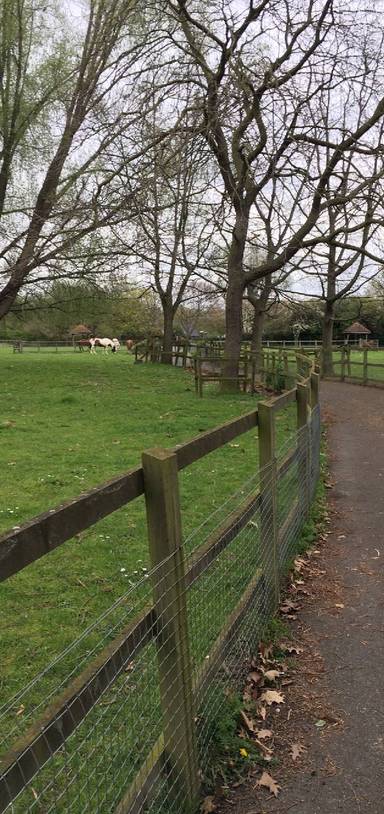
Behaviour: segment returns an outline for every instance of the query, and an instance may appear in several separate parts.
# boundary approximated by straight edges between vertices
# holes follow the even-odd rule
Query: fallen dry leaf
[[[299,654],[303,652],[303,648],[290,643],[284,642],[280,642],[279,646],[282,651],[283,649],[286,653],[291,654]]]
[[[21,704],[19,708],[16,713],[17,716],[19,716],[24,713],[25,708],[24,704]]]
[[[266,772],[263,772],[262,776],[256,784],[255,788],[258,787],[264,787],[266,788],[277,797],[280,789],[280,787],[274,780],[271,775]]]
[[[337,603],[336,602],[335,607],[341,609],[345,607],[343,603]]]
[[[298,602],[294,602],[290,600],[286,600],[280,607],[280,612],[284,614],[288,614],[294,612],[296,612],[299,608]]]
[[[261,681],[262,675],[261,673],[254,671],[250,673],[249,672],[248,678],[252,683],[257,684]]]
[[[266,708],[265,706],[262,706],[259,711],[259,714],[262,719],[263,720],[265,721],[267,713]]]
[[[280,670],[268,670],[264,672],[264,678],[268,680],[269,681],[275,681],[277,677],[278,677],[282,674]]]
[[[300,743],[296,743],[291,745],[291,756],[293,761],[295,761],[302,753],[306,751],[305,747],[301,744]]]
[[[243,723],[246,728],[250,733],[255,734],[256,730],[254,722],[249,718],[243,710],[240,711],[240,716]]]
[[[260,700],[268,705],[270,705],[274,703],[279,704],[284,703],[284,695],[276,690],[266,690],[261,696]]]
[[[207,796],[201,805],[200,809],[202,813],[203,814],[212,814],[210,813],[216,811],[216,806],[214,802],[214,797],[212,796]]]
[[[271,730],[267,729],[263,729],[256,732],[256,735],[259,741],[264,739],[271,738],[273,734]]]
[[[271,658],[273,654],[274,647],[273,644],[265,644],[263,643],[260,645],[259,652],[262,659],[267,660]]]

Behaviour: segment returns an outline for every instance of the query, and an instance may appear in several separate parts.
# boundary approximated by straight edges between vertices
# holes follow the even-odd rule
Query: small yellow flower
[[[240,751],[240,755],[245,758],[247,758],[248,757],[248,753],[246,749],[244,748],[242,748],[238,751]]]

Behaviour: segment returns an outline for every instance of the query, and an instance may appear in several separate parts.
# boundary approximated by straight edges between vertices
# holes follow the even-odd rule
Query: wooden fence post
[[[289,369],[288,356],[286,351],[284,351],[283,359],[284,361],[284,375],[285,389],[289,389],[290,388],[289,375]]]
[[[199,789],[198,768],[195,735],[195,718],[192,688],[192,667],[190,653],[187,613],[184,554],[182,541],[181,518],[179,494],[177,457],[175,453],[161,449],[151,449],[142,454],[150,557],[154,572],[152,580],[154,604],[158,627],[157,640],[158,664],[166,763],[171,788],[177,794],[177,789],[183,788],[185,803],[184,811],[189,813],[195,810]]]
[[[310,404],[312,411],[319,403],[319,383],[320,377],[318,373],[311,372],[310,377]]]
[[[345,381],[345,375],[346,357],[346,349],[347,348],[343,347],[341,353],[341,381]]]
[[[200,398],[204,397],[203,396],[203,382],[202,365],[202,361],[200,357],[199,357],[197,361],[198,377],[198,393]]]
[[[244,376],[243,385],[243,392],[245,393],[247,392],[248,374],[248,355],[245,355],[243,365],[243,372]]]
[[[273,610],[278,607],[280,592],[279,566],[277,511],[277,490],[275,444],[275,419],[272,404],[260,401],[258,405],[258,423],[260,482],[261,503],[260,508],[261,530],[260,529],[261,550],[263,562],[263,567],[266,573],[267,581],[271,588]]]
[[[310,504],[310,449],[308,425],[308,417],[309,395],[307,384],[297,383],[297,418],[298,440],[298,474],[299,482],[298,486],[300,507],[302,508],[303,517],[307,516]]]
[[[256,363],[255,356],[253,353],[251,356],[251,392],[253,395],[255,391],[256,371]]]

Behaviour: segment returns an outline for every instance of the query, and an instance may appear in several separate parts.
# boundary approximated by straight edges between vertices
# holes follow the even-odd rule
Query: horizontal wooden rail
[[[276,473],[278,478],[283,478],[287,473],[292,465],[298,460],[299,452],[296,446],[286,454],[283,460],[277,463]]]
[[[21,570],[74,536],[138,497],[144,494],[144,482],[142,468],[138,467],[125,474],[117,477],[35,518],[18,528],[14,528],[0,538],[0,582]],[[177,456],[178,468],[182,469],[224,445],[239,435],[257,426],[257,409],[245,414],[178,446],[174,450]]]
[[[4,580],[53,550],[66,541],[144,493],[144,483],[142,469],[138,467],[103,484],[33,519],[17,528],[12,529],[0,538],[0,581]]]
[[[238,418],[233,419],[214,429],[201,434],[190,441],[177,446],[173,451],[177,454],[178,469],[182,469],[224,445],[240,435],[256,427],[257,427],[258,419],[257,408]]]
[[[274,412],[276,412],[282,409],[289,404],[296,402],[296,392],[297,394],[296,387],[285,392],[280,396],[269,401],[272,407]]]
[[[123,671],[135,654],[153,638],[156,622],[153,610],[151,607],[130,623],[124,631],[99,654],[92,662],[45,711],[43,715],[31,726],[27,732],[0,761],[1,772],[0,781],[0,812],[4,812],[8,806],[52,756],[61,748],[67,739],[84,719],[104,692]]]
[[[204,572],[209,565],[235,538],[239,533],[250,521],[260,506],[260,494],[259,491],[256,495],[252,495],[236,510],[229,515],[224,523],[209,537],[207,541],[192,554],[190,560],[190,566],[186,575],[186,583],[188,587]]]
[[[8,806],[82,722],[100,698],[138,652],[159,634],[155,611],[152,606],[146,608],[111,642],[97,656],[45,711],[1,761],[0,792],[0,813]],[[138,467],[38,517],[0,538],[0,579],[5,579],[52,550],[81,531],[144,493],[144,480],[142,467]],[[260,506],[261,498],[255,481],[255,491],[244,500],[191,556],[185,576],[186,587],[190,587],[250,521]],[[177,469],[181,470],[240,435],[258,426],[258,409],[253,410],[176,447],[173,451],[176,455]],[[229,630],[234,630],[238,621],[241,608],[247,608],[254,595],[259,578],[258,574],[256,583],[252,580],[236,609],[231,615],[216,644],[225,641]],[[296,401],[296,388],[268,401],[273,413]],[[290,450],[277,467],[277,477],[282,478],[295,461],[299,451]],[[295,503],[280,532],[280,540],[288,533],[291,522],[296,521],[297,507]]]
[[[157,634],[156,616],[152,607],[147,607],[107,646],[46,710],[19,741],[12,750],[0,760],[1,773],[0,780],[0,812],[4,811],[6,807],[43,766],[46,762],[63,744],[85,718],[104,692],[123,671],[127,665]],[[260,494],[255,494],[244,501],[240,508],[229,515],[225,522],[193,553],[186,575],[186,586],[191,586],[206,569],[235,538],[241,529],[245,527],[260,506]]]
[[[298,518],[299,510],[299,504],[297,499],[293,504],[285,520],[279,530],[278,535],[279,547],[281,547],[283,543],[289,535],[292,529],[294,528]]]
[[[257,569],[245,591],[234,609],[228,618],[224,628],[222,629],[213,646],[200,668],[194,681],[194,695],[197,706],[201,703],[204,693],[210,681],[212,673],[217,669],[217,663],[221,663],[226,644],[233,639],[237,632],[242,620],[255,600],[260,590],[264,591],[264,577],[261,569]],[[151,751],[137,776],[115,810],[114,814],[141,814],[148,803],[148,794],[152,788],[154,777],[159,778],[164,765],[163,738],[160,737]],[[140,776],[140,787],[137,780]]]

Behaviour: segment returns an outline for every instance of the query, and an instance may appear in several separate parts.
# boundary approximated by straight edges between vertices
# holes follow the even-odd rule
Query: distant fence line
[[[369,356],[369,349],[364,348],[359,355],[361,359],[357,358],[354,350],[348,347],[345,347],[334,350],[331,360],[328,360],[326,366],[323,354],[321,351],[316,355],[317,362],[323,378],[336,380],[349,383],[377,387],[384,387],[384,363],[374,362]]]
[[[251,411],[170,450],[156,449],[142,453],[142,465],[0,537],[0,578],[7,579],[112,512],[144,494],[145,498],[151,569],[111,610],[111,624],[105,616],[105,647],[92,657],[92,629],[82,636],[63,656],[73,655],[67,678],[57,677],[59,658],[0,712],[0,722],[4,738],[12,720],[17,736],[8,732],[10,745],[0,764],[0,812],[62,814],[104,813],[125,814],[189,814],[196,810],[216,720],[226,696],[226,687],[239,679],[268,618],[278,607],[281,576],[285,573],[311,505],[318,479],[320,442],[319,376],[306,360],[306,376],[281,395],[260,403]],[[194,533],[196,545],[190,553],[182,537],[178,471],[254,428],[258,433],[259,462],[251,478],[235,496]],[[279,450],[276,444],[276,419],[281,410],[296,405],[296,430]],[[51,676],[53,682],[46,711],[28,702],[28,695]],[[25,711],[15,722],[15,709],[20,703]]]
[[[67,349],[72,350],[77,348],[80,337],[72,339],[45,339],[33,340],[21,338],[5,339],[0,339],[0,346],[10,347],[17,351],[57,351]],[[173,351],[182,354],[182,348],[187,354],[196,352],[198,348],[206,348],[211,352],[223,352],[225,339],[214,339],[184,340],[175,342]],[[263,348],[280,349],[293,349],[303,348],[307,350],[318,349],[322,347],[322,340],[281,340],[267,339],[262,342]],[[140,354],[144,354],[147,347],[149,356],[152,340],[138,340],[135,346]],[[249,340],[243,340],[242,345],[243,352],[250,352],[250,344]],[[349,340],[348,345],[357,348],[361,347],[361,340]],[[334,347],[338,349],[346,342],[342,338],[334,342]],[[379,349],[379,340],[372,340],[372,349]],[[161,340],[155,340],[159,349],[161,348]],[[120,340],[123,347],[126,340]]]
[[[251,352],[249,343],[242,343],[240,355],[237,366],[237,372],[234,379],[228,380],[225,367],[228,359],[224,354],[224,345],[213,340],[209,342],[188,343],[183,341],[173,345],[170,361],[175,366],[190,369],[194,373],[195,391],[201,398],[205,384],[235,381],[242,392],[259,392],[261,388],[276,392],[292,388],[297,381],[308,376],[314,361],[318,362],[318,347],[304,352],[299,348],[269,348],[265,346],[260,353]],[[136,345],[134,351],[136,363],[145,362],[159,363],[162,359],[162,346],[160,340],[149,339]]]

